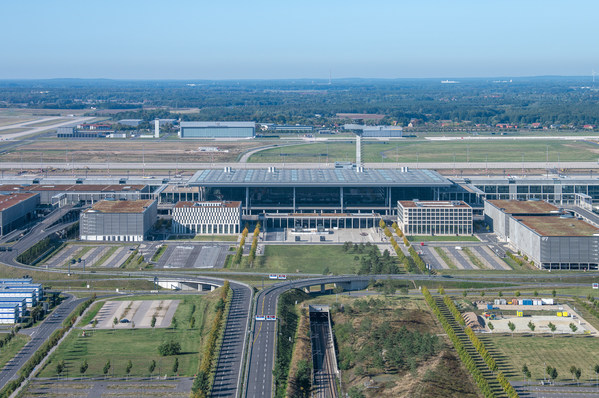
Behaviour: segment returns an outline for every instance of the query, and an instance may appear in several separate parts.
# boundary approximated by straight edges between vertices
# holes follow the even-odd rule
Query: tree
[[[445,293],[445,291],[443,287],[441,287],[438,289],[438,293],[441,295],[444,295]]]
[[[181,350],[181,347],[179,342],[170,341],[168,342],[163,343],[158,347],[158,351],[161,356],[165,356],[176,355],[180,354]]]
[[[87,360],[84,360],[80,366],[80,372],[82,375],[86,372],[88,368],[88,364]]]
[[[546,371],[551,380],[554,381],[558,377],[558,373],[556,368],[555,367],[547,366]]]
[[[522,368],[522,373],[527,381],[529,379],[531,378],[531,373],[527,365],[525,363]]]
[[[111,364],[109,359],[105,364],[103,368],[103,374],[106,376],[108,373],[111,367]]]
[[[499,297],[503,297],[503,293],[500,291],[499,290],[498,295]]]
[[[64,360],[62,360],[58,362],[56,366],[56,373],[59,375],[63,372],[65,368],[65,364]]]
[[[482,298],[483,297],[485,296],[485,292],[483,291],[482,290],[480,294]]]
[[[173,317],[171,323],[172,329],[176,329],[177,327],[177,318],[175,317]]]
[[[599,364],[596,364],[594,367],[594,371],[596,375],[597,383],[599,386]]]
[[[195,317],[192,316],[190,320],[190,329],[193,329],[195,326]]]
[[[156,323],[156,315],[153,315],[151,321],[151,327],[154,328]]]
[[[573,333],[575,333],[578,329],[578,328],[574,323],[570,323],[569,326]]]
[[[516,327],[515,324],[510,321],[509,323],[508,321],[508,327],[512,333],[512,337],[513,337],[513,333]]]
[[[133,361],[129,360],[126,367],[126,372],[127,376],[129,375],[132,369],[132,362]]]
[[[575,375],[577,381],[577,385],[579,385],[579,380],[582,374],[581,368],[577,368],[574,374],[574,377]]]
[[[528,326],[531,331],[534,332],[535,328],[536,328],[535,324],[531,321],[529,321]]]
[[[556,291],[554,288],[552,291],[552,296],[555,297],[556,297]]]
[[[468,292],[465,290],[464,290],[462,294],[464,296],[462,297],[467,297]]]
[[[152,375],[156,367],[156,362],[157,361],[153,360],[152,361],[150,364],[148,369],[150,373],[150,375]]]
[[[515,294],[516,297],[520,297],[521,294],[520,291],[516,291]]]
[[[92,327],[95,328],[97,327],[98,320],[96,319],[95,318],[92,322]]]
[[[114,317],[113,322],[113,327],[118,324],[118,320],[117,317]]]
[[[553,323],[549,322],[548,325],[548,326],[552,333],[554,333],[556,331],[556,327]]]
[[[323,270],[322,274],[324,275],[328,275],[330,272],[330,271],[329,267],[325,267]]]
[[[490,322],[487,323],[489,329],[492,331],[494,330],[494,325]]]
[[[533,292],[534,296],[538,296],[539,295],[537,290],[536,290]]]
[[[172,370],[174,374],[177,374],[178,369],[179,365],[179,363],[178,358],[175,358],[175,359]]]

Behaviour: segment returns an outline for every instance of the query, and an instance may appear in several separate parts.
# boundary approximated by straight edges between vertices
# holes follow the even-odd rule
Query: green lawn
[[[387,143],[363,141],[363,162],[454,162],[486,162],[497,162],[501,161],[512,162],[533,161],[547,161],[547,151],[551,161],[567,161],[596,161],[599,155],[599,150],[595,145],[580,141],[563,141],[557,140],[545,141],[541,143],[537,140],[529,140],[463,141],[459,140],[449,141],[432,141],[416,139]],[[326,143],[304,144],[268,149],[252,155],[248,161],[252,162],[276,163],[285,162],[324,162],[345,161],[355,161],[355,141],[343,141]]]
[[[81,327],[89,324],[97,314],[99,311],[103,306],[105,302],[101,301],[102,302],[95,302],[85,315],[80,321],[77,326]]]
[[[267,245],[265,248],[265,255],[262,257],[258,257],[258,264],[254,267],[268,271],[287,273],[295,273],[297,272],[321,274],[324,269],[328,267],[331,273],[340,274],[352,274],[357,273],[359,266],[359,260],[354,260],[354,256],[361,256],[358,254],[344,252],[342,245]]]
[[[484,339],[491,343],[491,351],[494,347],[500,355],[496,356],[500,363],[505,361],[505,365],[501,366],[510,379],[522,380],[521,370],[524,363],[528,366],[532,374],[532,378],[539,380],[545,376],[545,370],[546,366],[556,367],[559,375],[557,380],[573,380],[569,370],[572,365],[582,368],[581,381],[595,380],[595,374],[590,371],[598,362],[599,350],[599,339],[595,337],[543,337],[537,336],[533,337],[489,336]]]
[[[461,242],[479,242],[479,239],[475,236],[422,236],[407,236],[407,239],[412,242],[454,242],[452,241]]]
[[[103,375],[102,369],[107,361],[111,360],[112,368],[108,374],[118,376],[126,376],[125,369],[128,361],[131,360],[133,365],[130,376],[149,376],[148,366],[154,359],[157,365],[154,373],[173,375],[172,368],[176,356],[161,357],[157,350],[159,343],[172,340],[181,343],[182,354],[178,355],[180,376],[192,376],[197,372],[199,356],[205,335],[209,331],[219,293],[213,292],[204,296],[176,296],[181,301],[175,313],[178,322],[177,329],[91,330],[83,338],[81,329],[75,329],[56,350],[40,373],[41,378],[56,376],[56,364],[64,359],[70,376],[79,375],[80,364],[87,359],[89,367],[85,375],[90,376],[98,376]],[[135,298],[129,297],[126,299],[164,299],[164,296],[141,296]],[[194,303],[195,325],[193,329],[189,328]]]
[[[22,334],[18,334],[12,338],[10,342],[1,349],[0,350],[0,370],[5,366],[7,362],[13,358],[30,339],[30,337]],[[4,337],[5,333],[1,333],[0,337]]]

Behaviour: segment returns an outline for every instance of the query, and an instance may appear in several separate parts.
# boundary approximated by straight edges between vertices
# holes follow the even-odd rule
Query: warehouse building
[[[89,209],[81,213],[80,220],[80,239],[88,241],[108,241],[139,242],[144,240],[157,219],[157,200],[131,200],[127,201],[113,200],[105,200],[96,203]]]
[[[37,305],[38,301],[37,299],[38,295],[34,288],[29,288],[26,286],[21,287],[9,288],[4,288],[0,289],[0,299],[6,299],[6,298],[18,300],[26,300],[26,308],[31,308],[36,305]]]
[[[187,202],[181,201],[176,204],[173,210],[172,217],[172,232],[176,234],[240,234],[241,214],[241,202],[237,201],[233,202],[225,201],[221,202],[217,201],[203,202]]]
[[[19,313],[18,311],[19,318],[23,317],[28,309],[27,304],[27,302],[25,298],[0,297],[0,305],[15,305],[17,306]]]
[[[425,201],[414,200],[410,201],[397,201],[397,223],[401,230],[407,235],[472,235],[473,231],[472,214],[472,209],[469,205],[462,201]]]
[[[179,137],[183,139],[186,138],[211,138],[215,139],[224,138],[253,138],[255,135],[255,122],[181,122],[180,125]]]
[[[11,193],[9,194],[0,194],[0,236],[2,236],[35,218],[35,213],[40,201],[40,195],[35,193]]]
[[[563,212],[557,207],[542,201],[524,201],[492,200],[485,202],[485,219],[500,239],[509,243],[515,250],[528,257],[531,262],[541,269],[597,269],[599,262],[599,229],[592,225]]]

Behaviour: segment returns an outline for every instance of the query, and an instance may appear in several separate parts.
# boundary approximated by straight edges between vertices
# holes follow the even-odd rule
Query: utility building
[[[241,201],[211,201],[209,202],[178,202],[175,206],[173,210],[172,232],[176,234],[236,234],[240,233],[241,216]]]
[[[406,235],[471,235],[473,231],[472,216],[472,209],[469,205],[462,201],[424,201],[415,200],[411,201],[397,201],[398,225]]]
[[[90,241],[113,241],[136,242],[143,241],[156,221],[157,217],[157,200],[151,200],[115,201],[105,200],[96,203],[89,209],[81,213],[80,220],[80,239]]]
[[[253,138],[255,135],[255,122],[181,122],[180,125],[179,138],[216,138]]]

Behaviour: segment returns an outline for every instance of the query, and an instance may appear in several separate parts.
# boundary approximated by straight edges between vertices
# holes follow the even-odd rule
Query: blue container
[[[488,304],[487,307],[488,310],[492,310],[493,309],[493,305],[492,304]]]
[[[533,303],[532,299],[524,299],[523,301],[523,305],[533,305]]]

